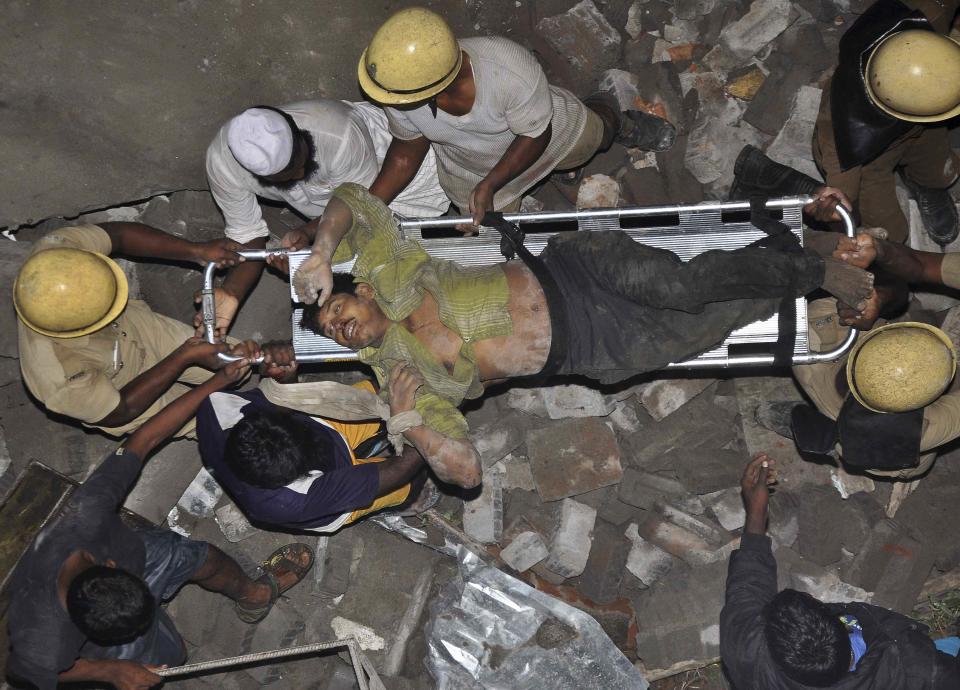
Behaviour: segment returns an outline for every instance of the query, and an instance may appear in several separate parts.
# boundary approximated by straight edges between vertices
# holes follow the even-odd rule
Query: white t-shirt
[[[300,128],[312,135],[316,148],[317,171],[311,178],[285,190],[261,185],[254,176],[237,162],[227,145],[227,123],[222,127],[207,149],[206,170],[211,191],[224,216],[226,237],[244,243],[269,234],[256,197],[285,202],[309,219],[319,217],[336,187],[345,182],[353,182],[368,186],[374,181],[392,139],[383,110],[370,104],[323,99],[286,105],[279,108],[291,116]],[[435,217],[445,212],[450,203],[438,182],[435,156],[430,152],[410,185],[389,205],[392,210],[406,217]]]
[[[569,91],[549,84],[541,67],[533,55],[519,44],[502,37],[477,37],[459,40],[459,44],[470,58],[476,92],[474,103],[469,114],[457,117],[438,109],[435,118],[427,104],[411,110],[386,109],[391,134],[400,139],[409,140],[424,136],[430,141],[437,155],[440,183],[450,199],[464,211],[471,191],[497,163],[517,136],[537,137],[552,123],[551,141],[539,159],[495,194],[494,207],[500,208],[514,200],[553,170],[572,148],[582,133],[586,119],[586,107]]]

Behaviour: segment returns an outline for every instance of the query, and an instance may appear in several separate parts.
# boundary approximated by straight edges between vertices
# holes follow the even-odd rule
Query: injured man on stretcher
[[[297,250],[313,239],[312,251],[293,277],[294,290],[307,305],[302,325],[357,352],[360,360],[373,368],[384,396],[416,386],[415,419],[405,419],[405,439],[419,450],[440,479],[470,488],[481,482],[482,466],[458,407],[464,400],[480,397],[487,385],[515,377],[579,374],[609,385],[695,356],[718,345],[735,329],[772,315],[783,298],[796,299],[821,287],[846,304],[862,309],[872,290],[872,275],[829,256],[838,236],[834,233],[823,256],[795,245],[794,251],[752,246],[732,251],[708,251],[685,263],[671,252],[637,243],[622,231],[569,232],[553,236],[540,257],[542,264],[531,266],[516,260],[483,267],[467,267],[430,257],[416,241],[401,239],[389,209],[358,184],[344,184],[336,190],[313,237],[284,243]],[[352,276],[335,288],[332,266],[355,258]]]

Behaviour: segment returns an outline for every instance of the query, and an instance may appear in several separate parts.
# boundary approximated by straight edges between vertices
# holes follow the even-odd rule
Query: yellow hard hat
[[[874,105],[893,117],[910,122],[929,123],[947,120],[960,114],[960,44],[948,37],[926,30],[908,30],[889,35],[872,52],[867,62],[866,71],[867,92]]]
[[[462,63],[462,53],[453,32],[441,16],[425,8],[411,7],[395,13],[379,28],[360,58],[358,69],[358,79],[363,90],[373,100],[386,105],[410,104],[430,98],[446,88],[458,74]]]
[[[848,358],[846,372],[850,391],[861,404],[875,412],[904,412],[924,407],[939,398],[953,380],[957,366],[957,356],[953,343],[943,331],[927,324],[916,322],[903,322],[886,325],[861,335]]]
[[[120,266],[110,258],[100,253],[72,248],[52,248],[37,252],[27,260],[21,268],[14,284],[14,305],[20,320],[27,326],[40,334],[60,338],[80,337],[99,330],[117,318],[126,306],[128,295],[127,280]]]

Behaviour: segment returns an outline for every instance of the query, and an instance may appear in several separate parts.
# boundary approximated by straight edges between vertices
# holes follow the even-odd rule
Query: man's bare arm
[[[516,136],[500,159],[481,182],[476,185],[469,198],[469,212],[472,217],[474,226],[462,225],[456,228],[463,231],[473,231],[487,212],[494,210],[493,200],[495,193],[537,161],[547,148],[552,136],[552,124],[548,124],[547,128],[538,137]]]
[[[152,687],[161,684],[163,679],[153,672],[161,667],[145,665],[133,660],[101,660],[78,658],[72,667],[59,674],[59,680],[63,683],[90,682],[108,683],[121,690],[127,690],[138,688]]]
[[[377,498],[382,497],[408,484],[411,480],[423,466],[424,459],[415,448],[404,447],[402,455],[384,460],[376,464],[378,472],[378,483]]]
[[[150,407],[180,376],[184,370],[193,365],[198,365],[213,370],[218,368],[223,364],[217,357],[218,353],[228,351],[226,344],[210,344],[202,341],[198,338],[191,338],[154,366],[142,373],[120,389],[120,402],[108,415],[97,421],[94,425],[106,427],[120,427],[134,420]]]
[[[419,137],[411,140],[393,139],[386,153],[380,172],[369,188],[370,192],[382,200],[385,204],[389,204],[407,187],[417,174],[430,148],[430,141],[425,137]]]
[[[202,242],[191,242],[141,223],[131,222],[105,222],[98,225],[110,236],[112,247],[111,255],[115,254],[134,257],[187,261],[201,264],[214,263],[220,268],[235,266],[243,260],[235,253],[244,246],[225,238]]]
[[[910,284],[943,284],[942,265],[946,254],[918,251],[897,243],[878,238],[866,233],[859,233],[856,238],[841,238],[834,255],[838,258],[860,268],[866,268],[873,264]]]
[[[454,439],[443,435],[425,425],[421,425],[408,430],[404,434],[405,438],[413,443],[437,476],[442,481],[458,485],[465,488],[474,488],[482,482],[482,467],[478,453],[469,439]]]

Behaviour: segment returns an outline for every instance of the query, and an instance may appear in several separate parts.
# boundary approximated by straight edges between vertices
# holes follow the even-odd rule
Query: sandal
[[[270,591],[270,597],[268,602],[260,607],[252,608],[244,606],[238,600],[235,605],[237,615],[245,623],[254,624],[259,622],[266,617],[279,597],[301,581],[314,564],[314,558],[313,551],[309,545],[302,543],[292,543],[279,548],[260,564],[260,569],[263,574],[255,581],[269,585]],[[284,573],[292,573],[296,576],[296,580],[281,589],[280,578]],[[305,552],[310,557],[306,565],[301,565],[300,560]]]

